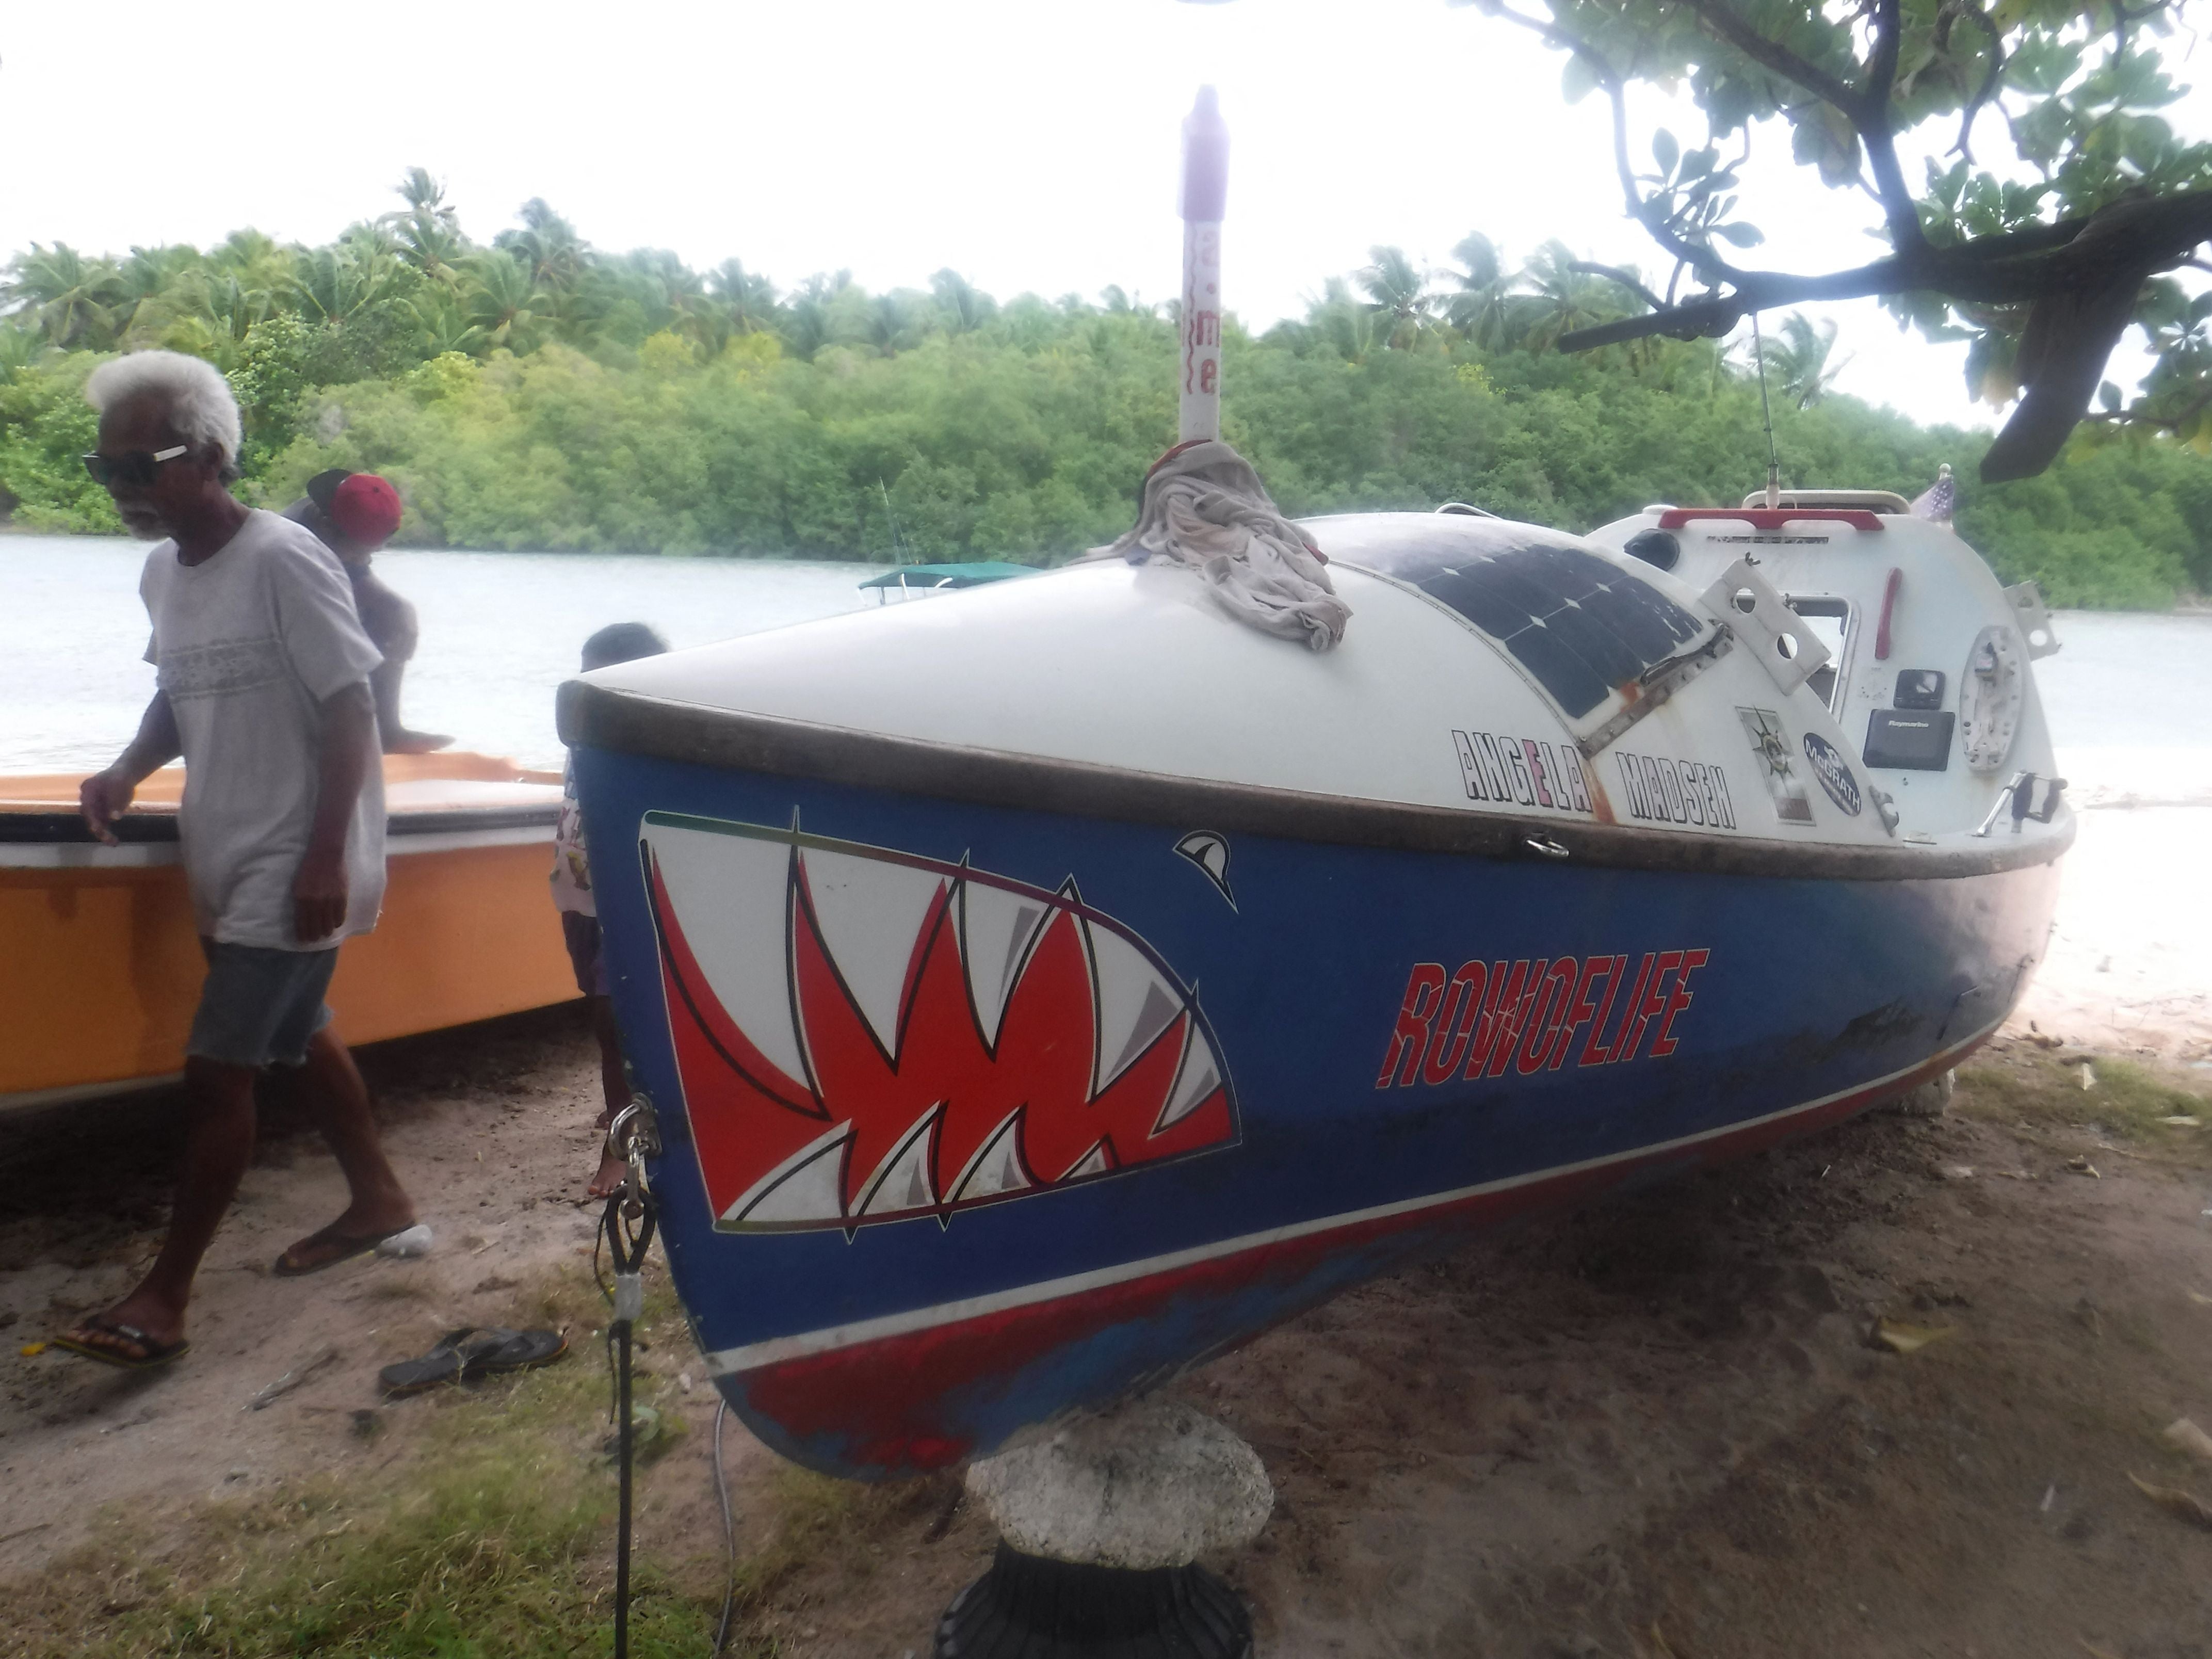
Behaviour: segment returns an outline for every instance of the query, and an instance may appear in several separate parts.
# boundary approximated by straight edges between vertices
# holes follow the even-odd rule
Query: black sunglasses
[[[153,484],[159,465],[188,453],[189,445],[179,445],[155,452],[138,450],[112,457],[95,453],[85,454],[82,459],[90,477],[104,488],[112,488],[119,483],[143,489]]]

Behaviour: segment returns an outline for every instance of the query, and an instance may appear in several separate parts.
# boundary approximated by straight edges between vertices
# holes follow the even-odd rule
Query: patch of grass
[[[826,1569],[844,1577],[864,1577],[873,1571],[879,1545],[895,1529],[910,1529],[927,1516],[948,1513],[961,1490],[957,1476],[942,1474],[876,1486],[836,1480],[786,1464],[776,1471],[772,1486],[777,1522],[762,1547],[738,1566],[738,1606],[741,1613],[755,1613],[771,1604],[793,1581],[814,1568]]]
[[[500,1384],[429,1396],[419,1446],[378,1482],[320,1478],[261,1497],[198,1507],[185,1541],[159,1559],[148,1555],[149,1529],[130,1516],[108,1516],[93,1541],[14,1595],[0,1652],[42,1658],[138,1659],[139,1656],[374,1655],[375,1659],[477,1659],[604,1651],[610,1646],[613,1472],[596,1449],[605,1427],[605,1374],[589,1333],[604,1304],[580,1279],[540,1300],[536,1310],[568,1326],[579,1352],[568,1362]],[[704,1655],[711,1646],[720,1591],[682,1587],[649,1558],[635,1563],[631,1648],[642,1659]],[[647,1326],[673,1345],[684,1340],[664,1292],[648,1306]]]
[[[2024,1046],[1979,1058],[1960,1068],[1957,1109],[1981,1119],[2045,1127],[2065,1127],[2193,1165],[2212,1164],[2212,1091],[2190,1086],[2148,1067],[2122,1060],[2092,1057],[2093,1088],[2081,1088],[2079,1066]],[[2160,1120],[2173,1116],[2195,1116],[2203,1127],[2166,1124]]]
[[[8,1659],[215,1659],[356,1656],[362,1659],[507,1659],[611,1651],[615,1472],[599,1449],[607,1434],[608,1377],[594,1330],[605,1328],[605,1305],[580,1271],[514,1294],[506,1322],[568,1329],[573,1357],[548,1369],[477,1388],[441,1390],[393,1408],[412,1416],[410,1443],[378,1474],[317,1477],[252,1498],[194,1505],[181,1541],[167,1545],[149,1516],[114,1512],[101,1518],[93,1540],[33,1583],[10,1586],[0,1651]],[[785,1464],[769,1478],[767,1510],[741,1522],[733,1659],[773,1659],[781,1644],[762,1627],[833,1580],[850,1583],[874,1573],[891,1536],[948,1519],[961,1487],[949,1474],[876,1487],[835,1480]],[[634,1560],[631,1648],[639,1659],[702,1659],[711,1650],[725,1583],[718,1534],[701,1539],[695,1559],[670,1562],[655,1545]],[[645,1362],[658,1373],[690,1340],[664,1280],[648,1278]],[[677,1422],[665,1374],[639,1388]],[[670,1464],[678,1481],[701,1480],[699,1463],[686,1456]]]

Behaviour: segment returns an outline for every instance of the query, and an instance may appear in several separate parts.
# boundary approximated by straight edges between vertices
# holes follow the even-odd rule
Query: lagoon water
[[[609,622],[647,621],[679,648],[877,604],[856,585],[884,567],[796,561],[392,550],[376,556],[378,573],[418,607],[422,643],[404,684],[403,713],[414,728],[455,735],[460,746],[509,757],[526,765],[558,768],[563,754],[553,726],[554,690],[576,672],[582,641]],[[0,537],[0,773],[98,769],[126,743],[153,689],[153,668],[142,661],[148,626],[137,587],[147,544],[118,538]]]
[[[558,766],[562,753],[551,717],[554,689],[576,669],[576,653],[587,634],[611,621],[650,622],[679,648],[876,604],[856,586],[883,567],[777,560],[394,550],[378,556],[378,571],[419,608],[423,644],[405,682],[404,708],[411,726],[454,734],[462,745],[539,766]],[[136,589],[145,545],[118,538],[0,537],[0,773],[98,768],[125,743],[152,689],[152,669],[141,660],[147,626]],[[2065,764],[2099,750],[2133,772],[2178,750],[2212,757],[2212,616],[2060,612],[2056,623],[2063,650],[2035,667]]]

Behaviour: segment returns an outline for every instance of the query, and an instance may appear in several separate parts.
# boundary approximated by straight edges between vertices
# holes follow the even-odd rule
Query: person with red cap
[[[385,659],[371,678],[383,750],[388,753],[424,753],[448,745],[453,739],[447,736],[411,731],[402,723],[399,713],[400,682],[419,641],[416,608],[372,572],[371,558],[398,528],[404,507],[391,482],[379,475],[331,469],[308,480],[307,495],[287,509],[283,515],[308,528],[340,559],[350,580],[361,623]]]

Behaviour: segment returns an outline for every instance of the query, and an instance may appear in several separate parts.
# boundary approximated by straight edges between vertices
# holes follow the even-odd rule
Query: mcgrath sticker
[[[1802,748],[1818,781],[1832,802],[1848,816],[1859,815],[1863,805],[1861,791],[1841,753],[1821,736],[1808,732],[1802,738]]]
[[[1785,823],[1810,825],[1814,822],[1808,799],[1794,769],[1794,750],[1778,714],[1773,711],[1738,706],[1737,712],[1753,750],[1760,761],[1763,777],[1779,819]]]

